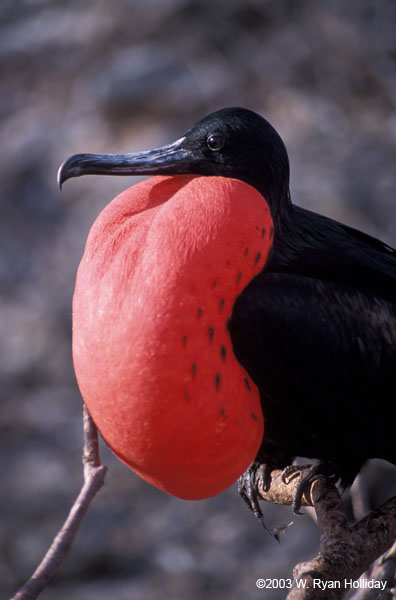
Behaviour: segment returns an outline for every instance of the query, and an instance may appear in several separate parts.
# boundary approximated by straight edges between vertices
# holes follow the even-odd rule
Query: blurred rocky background
[[[392,0],[316,0],[113,0],[1,0],[0,7],[0,135],[1,160],[0,275],[0,453],[0,595],[6,599],[28,578],[59,528],[81,484],[81,400],[73,375],[71,356],[71,303],[75,273],[89,228],[102,207],[135,179],[92,177],[69,181],[61,194],[55,185],[57,167],[68,155],[78,152],[116,152],[142,150],[174,140],[202,115],[224,106],[242,105],[264,114],[280,132],[289,150],[292,167],[292,194],[295,202],[357,226],[396,246],[396,3]],[[295,521],[278,545],[260,527],[238,497],[236,486],[217,497],[203,502],[182,502],[151,488],[113,458],[103,446],[102,459],[109,467],[106,485],[95,500],[70,556],[42,596],[44,600],[161,599],[283,599],[285,592],[256,590],[256,578],[290,577],[293,565],[312,556],[317,548],[317,529],[309,516],[293,517],[289,508],[264,506],[267,521],[272,527]],[[369,509],[396,492],[395,469],[378,462],[366,470],[362,482],[364,501]]]

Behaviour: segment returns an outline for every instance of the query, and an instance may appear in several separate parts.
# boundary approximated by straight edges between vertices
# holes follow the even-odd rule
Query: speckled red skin
[[[215,495],[231,485],[254,459],[263,437],[263,418],[257,389],[235,358],[226,326],[236,296],[264,266],[270,247],[271,216],[267,204],[258,191],[241,181],[228,178],[189,176],[161,177],[145,180],[123,192],[104,209],[91,229],[77,276],[73,305],[73,356],[78,383],[84,400],[104,439],[116,456],[148,482],[173,495],[186,499],[201,499]]]

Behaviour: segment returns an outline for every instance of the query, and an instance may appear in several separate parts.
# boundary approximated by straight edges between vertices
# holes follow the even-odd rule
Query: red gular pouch
[[[117,457],[147,481],[170,494],[185,499],[201,499],[215,495],[231,485],[247,468],[254,459],[262,440],[264,426],[258,390],[234,356],[227,324],[236,297],[265,265],[271,244],[272,219],[266,201],[256,189],[238,180],[216,176],[160,176],[147,179],[121,193],[101,213],[91,229],[78,271],[73,303],[73,359],[78,383],[84,400],[102,436]]]

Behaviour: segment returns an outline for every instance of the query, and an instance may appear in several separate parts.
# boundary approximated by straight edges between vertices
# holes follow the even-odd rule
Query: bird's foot
[[[318,499],[326,492],[327,488],[334,484],[339,478],[339,477],[333,465],[327,461],[319,464],[293,465],[287,466],[282,473],[282,481],[286,484],[290,483],[295,477],[299,477],[292,503],[292,507],[295,514],[302,514],[300,510],[303,496],[310,488],[313,482],[319,479],[326,479],[327,483],[326,488]]]
[[[259,521],[264,529],[279,542],[282,536],[293,523],[293,522],[287,524],[270,530],[265,523],[262,511],[259,502],[259,490],[269,491],[271,483],[271,473],[274,467],[269,464],[263,463],[262,464],[254,462],[244,474],[238,479],[238,492]]]
[[[259,504],[259,489],[260,487],[265,490],[269,489],[271,481],[271,470],[269,466],[265,464],[260,464],[255,462],[238,478],[238,491],[240,495],[254,514],[266,531],[272,534],[266,526],[261,508]]]

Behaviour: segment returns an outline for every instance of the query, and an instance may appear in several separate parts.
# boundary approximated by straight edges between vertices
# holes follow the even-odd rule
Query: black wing
[[[332,461],[337,465],[345,484],[352,480],[363,463],[370,457],[381,457],[396,463],[396,448],[393,442],[393,426],[396,415],[396,252],[372,237],[299,208],[290,245],[285,247],[285,239],[278,240],[269,268],[254,279],[236,300],[229,326],[235,354],[260,389],[265,423],[264,441],[259,458],[264,461],[268,453],[310,457]],[[299,245],[295,235],[301,236]]]
[[[331,219],[301,208],[293,206],[290,217],[281,228],[280,234],[275,240],[274,255],[268,270],[274,272],[287,272],[311,276],[317,279],[325,279],[371,289],[378,294],[389,294],[396,299],[396,250],[376,238]]]

